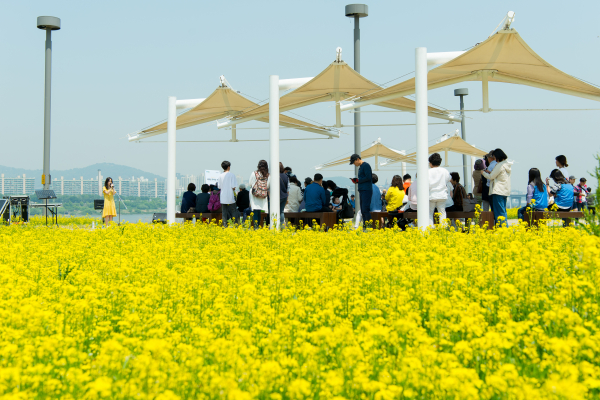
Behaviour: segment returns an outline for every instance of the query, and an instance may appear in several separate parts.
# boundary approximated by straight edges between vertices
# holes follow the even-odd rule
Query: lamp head
[[[368,15],[368,6],[364,4],[350,4],[345,6],[345,16],[352,18],[357,17],[361,18],[369,16]]]
[[[468,95],[468,89],[466,88],[461,88],[459,89],[455,89],[454,91],[454,95],[457,96],[464,96]]]
[[[41,16],[37,18],[37,28],[43,30],[59,30],[61,27],[61,22],[59,18],[50,16]]]

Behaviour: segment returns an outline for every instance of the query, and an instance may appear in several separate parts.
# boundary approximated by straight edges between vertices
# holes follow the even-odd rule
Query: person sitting
[[[558,169],[554,169],[549,176],[554,180],[554,184],[550,184],[549,178],[546,178],[546,184],[548,193],[552,198],[553,202],[558,210],[562,212],[569,211],[573,208],[574,198],[574,190],[573,185],[570,184]],[[567,227],[568,220],[567,218],[563,218],[563,226]]]
[[[210,199],[210,188],[208,184],[203,184],[201,187],[201,193],[199,193],[196,197],[196,212],[202,213],[206,213],[210,212],[208,208],[208,206]]]
[[[531,209],[543,211],[548,207],[548,194],[547,189],[542,180],[540,171],[536,168],[531,168],[529,171],[529,183],[527,187],[526,205],[518,210],[518,220],[524,220],[524,214],[526,210],[531,211]]]
[[[208,207],[209,211],[213,213],[221,213],[220,192],[219,188],[216,186],[211,186],[212,193],[211,193],[209,202]]]
[[[239,190],[236,201],[236,206],[238,210],[242,216],[242,222],[244,222],[247,216],[249,216],[251,212],[249,195],[251,194],[246,189],[245,184],[239,184]]]
[[[325,190],[322,186],[323,176],[318,173],[314,175],[314,180],[306,188],[304,193],[304,197],[306,212],[328,212],[332,211],[329,207],[328,197]]]
[[[341,199],[338,197],[333,197],[332,200],[330,207],[332,210],[333,211],[338,211],[342,210]]]
[[[349,199],[350,205],[351,205],[353,210],[355,209],[355,195],[353,195],[355,194],[351,195],[350,200]]]
[[[181,209],[181,213],[189,213],[187,212],[193,213],[195,212],[196,204],[196,199],[197,197],[195,193],[196,187],[194,183],[188,183],[187,191],[183,194],[182,198]]]
[[[467,198],[467,194],[465,189],[460,183],[460,176],[458,172],[454,172],[450,173],[451,177],[450,182],[452,186],[452,194],[453,206],[446,208],[446,212],[453,211],[463,211],[463,199]]]
[[[549,178],[546,178],[547,193],[554,198],[553,203],[557,205],[558,211],[570,211],[573,206],[574,192],[573,185],[570,184],[558,169],[554,169],[550,175],[554,183],[550,183]]]
[[[379,188],[376,184],[378,181],[378,177],[376,174],[372,174],[372,187],[373,193],[371,198],[370,209],[371,212],[378,212],[382,211],[382,207],[383,205],[381,196],[381,192]]]
[[[300,205],[303,198],[301,190],[301,184],[295,175],[291,173],[290,178],[290,186],[289,195],[287,199],[287,202],[285,206],[284,213],[294,212],[298,212],[300,209]]]
[[[386,194],[385,199],[387,202],[387,212],[397,212],[402,206],[405,195],[402,178],[398,175],[394,175],[392,179],[391,185]]]

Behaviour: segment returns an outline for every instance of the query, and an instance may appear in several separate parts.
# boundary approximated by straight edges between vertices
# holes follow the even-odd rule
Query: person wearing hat
[[[574,192],[575,206],[578,211],[582,211],[587,205],[587,199],[588,189],[586,183],[586,178],[581,178],[578,185],[574,185]]]
[[[247,216],[249,216],[252,211],[250,207],[250,203],[249,192],[250,191],[246,190],[245,184],[239,184],[239,190],[236,201],[236,206],[238,210],[242,215],[242,222],[244,222]]]
[[[476,200],[478,205],[482,206],[482,192],[483,188],[482,177],[482,172],[485,168],[483,160],[479,159],[475,161],[474,167],[474,171],[472,172],[472,176],[474,184],[473,189],[473,195]]]
[[[350,158],[350,164],[359,167],[358,172],[358,177],[351,180],[356,184],[358,184],[360,207],[360,214],[365,222],[371,220],[370,208],[372,195],[373,195],[373,176],[371,166],[366,162],[364,162],[358,154],[353,154]],[[360,219],[357,213],[357,221]]]

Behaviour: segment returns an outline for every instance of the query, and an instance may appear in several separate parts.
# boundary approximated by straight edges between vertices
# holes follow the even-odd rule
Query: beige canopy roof
[[[361,158],[364,159],[372,157],[375,157],[375,166],[374,170],[378,170],[379,162],[379,157],[396,160],[394,162],[404,162],[412,164],[416,164],[416,158],[413,156],[407,156],[403,154],[403,152],[390,148],[381,143],[381,139],[379,138],[366,149],[361,152]],[[316,167],[317,170],[329,168],[341,165],[349,165],[350,156],[344,158],[323,164]]]
[[[445,138],[444,136],[440,142],[428,148],[428,154],[437,153],[444,153],[444,158],[445,165],[447,165],[448,157],[448,152],[452,152],[476,157],[481,157],[488,152],[480,149],[479,149],[465,141],[459,136],[456,135]],[[385,165],[393,164],[399,162],[407,162],[403,159],[396,159],[392,157],[389,157],[390,161],[386,162]],[[403,158],[416,159],[416,152],[404,156]]]
[[[380,86],[370,81],[355,71],[343,61],[335,61],[315,77],[300,87],[281,97],[279,105],[281,112],[290,110],[325,101],[337,101],[358,96],[364,96],[382,90]],[[391,108],[415,112],[415,101],[401,97],[377,105]],[[235,116],[234,120],[268,115],[269,107],[268,103],[243,112]],[[446,113],[433,107],[429,107],[430,115],[440,118],[449,119]]]
[[[259,105],[247,99],[227,86],[220,86],[211,95],[195,107],[177,117],[176,128],[180,129],[216,120],[232,115],[238,114],[246,110],[253,109]],[[326,129],[321,127],[280,114],[280,125],[316,133],[322,133]],[[140,138],[151,136],[166,132],[167,128],[167,121],[144,129],[140,133]],[[268,117],[256,119],[268,123]]]
[[[458,57],[428,72],[428,85],[429,89],[445,86],[463,81],[479,81],[486,80],[527,85],[590,99],[600,101],[600,88],[586,83],[555,68],[534,52],[514,29],[499,31],[484,41]],[[393,94],[404,96],[415,92],[415,82],[414,78],[400,83],[378,92],[372,92],[362,96],[360,101],[387,97]]]

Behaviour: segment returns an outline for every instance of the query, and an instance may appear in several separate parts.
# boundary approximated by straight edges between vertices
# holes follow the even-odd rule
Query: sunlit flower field
[[[378,399],[592,399],[600,397],[599,239],[574,228],[546,228],[529,231],[518,227],[487,232],[477,228],[469,234],[440,230],[424,235],[417,230],[359,232],[340,230],[325,232],[311,230],[275,232],[202,225],[173,226],[136,224],[94,230],[74,225],[69,227],[0,226],[0,399]]]

